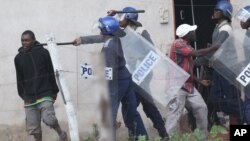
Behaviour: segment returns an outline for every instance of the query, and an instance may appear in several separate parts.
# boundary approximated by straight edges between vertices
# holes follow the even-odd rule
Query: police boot
[[[158,130],[159,136],[162,138],[161,141],[168,141],[169,140],[169,136],[165,128],[163,129]]]

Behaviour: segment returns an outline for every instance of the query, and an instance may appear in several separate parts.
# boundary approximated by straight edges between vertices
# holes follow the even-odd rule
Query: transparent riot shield
[[[121,38],[122,46],[126,60],[128,69],[132,75],[132,79],[136,85],[140,86],[141,90],[140,94],[144,97],[150,102],[158,103],[165,107],[168,103],[171,97],[176,94],[183,85],[187,79],[188,79],[189,75],[171,60],[163,54],[155,47],[149,42],[140,35],[130,28],[128,26],[125,30],[127,36]]]
[[[230,82],[239,88],[242,86],[240,85],[245,86],[249,83],[250,79],[250,69],[249,65],[250,61],[250,57],[249,53],[250,49],[250,37],[245,33],[247,32],[241,29],[235,29],[232,34],[221,46],[212,57],[210,60],[210,63],[214,69]]]
[[[102,55],[99,49],[103,46],[101,45],[83,45],[78,47],[68,46],[56,46],[57,53],[50,48],[52,46],[48,46],[48,50],[49,50],[53,60],[57,59],[59,61],[53,61],[53,64],[59,63],[61,65],[54,65],[54,67],[58,84],[62,97],[68,120],[69,132],[76,132],[78,129],[78,134],[80,139],[85,139],[90,138],[90,139],[103,141],[108,140],[112,140],[113,135],[111,120],[111,112],[109,103],[109,99],[107,85],[107,81],[105,78],[105,69]],[[76,123],[78,125],[69,125]],[[72,130],[72,127],[77,128]],[[66,87],[68,88],[68,94]],[[76,117],[73,117],[75,113]],[[73,105],[69,107],[72,103]]]
[[[104,61],[104,57],[101,53],[102,44],[91,44],[89,45],[82,45],[77,48],[77,55],[76,53],[78,71],[77,76],[77,102],[78,120],[83,123],[79,127],[81,131],[92,129],[92,136],[94,135],[95,140],[106,141],[110,140],[111,141],[113,140],[113,135],[110,104],[108,91],[107,86],[106,74],[109,74],[105,69]]]
[[[237,88],[241,89],[241,87],[244,87],[248,85],[250,81],[249,75],[250,73],[250,69],[249,65],[250,61],[250,57],[249,53],[250,49],[250,30],[241,29],[240,22],[246,22],[250,17],[250,13],[246,10],[242,8],[238,5],[234,5],[235,13],[231,14],[233,15],[232,21],[233,21],[234,28],[232,33],[230,36],[213,55],[210,59],[210,63],[215,70],[219,73],[232,84],[236,86]]]

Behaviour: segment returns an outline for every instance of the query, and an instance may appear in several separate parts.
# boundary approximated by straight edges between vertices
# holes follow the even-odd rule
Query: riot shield
[[[77,102],[78,120],[83,123],[79,128],[82,130],[86,130],[86,125],[90,129],[95,127],[97,124],[96,136],[95,140],[106,141],[113,141],[113,129],[112,124],[110,104],[107,83],[106,75],[108,73],[105,69],[104,61],[104,57],[101,52],[102,44],[91,44],[89,45],[82,45],[79,47],[77,47],[77,55],[76,53],[78,71],[77,76]]]
[[[163,54],[155,47],[149,42],[129,27],[125,28],[126,36],[121,38],[122,46],[127,63],[127,67],[132,75],[132,79],[136,85],[140,86],[144,92],[140,93],[145,98],[150,102],[155,102],[160,104],[165,107],[168,103],[172,96],[175,95],[189,77],[189,75],[170,59]]]
[[[250,50],[250,37],[246,35],[246,31],[239,29],[235,29],[232,34],[221,46],[215,53],[210,60],[210,63],[214,69],[218,72],[226,79],[240,89],[240,85],[245,86],[249,83],[250,79],[250,66],[249,68],[250,58],[249,52]]]
[[[111,121],[111,113],[109,104],[109,100],[107,88],[107,82],[105,78],[105,70],[104,66],[103,57],[100,52],[100,47],[92,45],[83,46],[75,48],[76,47],[62,47],[56,46],[55,42],[51,43],[48,42],[48,46],[54,66],[55,71],[58,85],[59,86],[67,116],[71,140],[76,140],[77,136],[78,134],[78,138],[91,138],[94,140],[98,140],[102,141],[107,140],[112,140],[113,134],[112,126]],[[92,132],[94,134],[89,134]]]

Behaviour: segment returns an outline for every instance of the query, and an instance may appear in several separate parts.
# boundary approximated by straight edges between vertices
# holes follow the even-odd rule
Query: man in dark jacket
[[[67,141],[67,136],[66,132],[61,130],[56,117],[53,104],[57,96],[58,91],[59,91],[55,80],[54,71],[52,63],[49,52],[39,44],[36,40],[34,33],[28,30],[23,33],[21,38],[22,46],[18,51],[20,52],[16,55],[14,62],[15,61],[16,72],[18,93],[20,97],[24,100],[24,106],[25,108],[27,132],[31,135],[33,135],[36,141],[42,141],[41,119],[47,125],[55,130],[58,134],[61,141]]]

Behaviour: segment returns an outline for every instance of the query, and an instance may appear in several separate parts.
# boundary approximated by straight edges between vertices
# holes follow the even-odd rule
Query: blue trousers
[[[157,129],[160,136],[163,137],[167,137],[168,135],[165,126],[165,124],[161,115],[157,108],[153,102],[153,100],[148,93],[141,88],[136,84],[134,83],[135,92],[137,101],[137,106],[141,105],[139,104],[141,103],[143,107],[143,110],[148,118],[150,118],[153,123],[154,128],[156,128]]]
[[[116,125],[117,111],[118,113],[119,104],[122,103],[122,110],[124,121],[126,121],[125,123],[126,127],[130,130],[128,131],[134,135],[132,136],[146,135],[147,137],[147,133],[145,128],[141,117],[138,111],[137,110],[137,106],[136,99],[133,88],[132,84],[132,80],[130,77],[129,79],[115,80],[109,82],[109,88],[111,101],[112,107],[112,114],[113,126],[115,130]]]
[[[245,90],[245,97],[244,106],[245,120],[249,126],[250,122],[250,85],[247,85],[244,90]]]
[[[233,116],[237,117],[239,123],[243,121],[244,114],[243,116],[243,103],[241,99],[240,98],[240,92],[234,85],[229,82],[218,73],[214,69],[212,79],[212,84],[210,94],[208,97],[208,102],[214,106],[216,111],[221,111],[229,115],[233,115]]]

